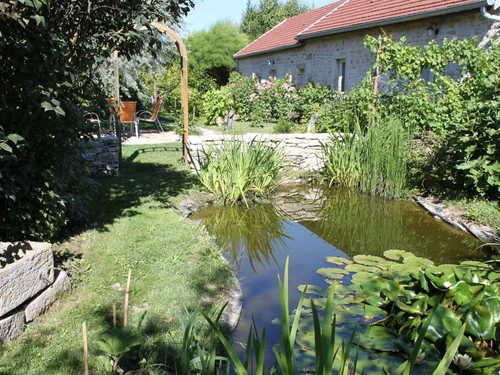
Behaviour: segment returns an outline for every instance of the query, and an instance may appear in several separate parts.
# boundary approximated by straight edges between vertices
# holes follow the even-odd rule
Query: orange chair
[[[136,116],[136,101],[120,101],[120,124],[130,124],[131,128],[131,133],[133,130],[132,126],[135,126],[136,137],[139,138],[139,122]]]
[[[163,98],[159,97],[156,102],[153,108],[152,112],[142,110],[142,111],[137,112],[136,116],[138,121],[142,121],[146,122],[155,123],[156,126],[160,132],[164,132],[164,131],[158,117],[158,113],[162,103],[162,99]],[[147,117],[142,117],[145,116]]]

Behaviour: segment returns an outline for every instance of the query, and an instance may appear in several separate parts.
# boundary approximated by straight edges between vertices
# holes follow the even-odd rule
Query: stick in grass
[[[90,374],[88,366],[88,350],[87,335],[86,322],[83,322],[82,327],[83,340],[84,352],[84,373],[85,375],[89,375]]]
[[[131,273],[132,271],[130,267],[129,266],[127,283],[126,290],[125,298],[124,313],[124,327],[127,327],[128,323],[128,312],[129,296],[131,277]]]
[[[113,328],[117,327],[116,326],[116,300],[113,300],[112,307],[112,308],[113,322],[112,320]]]

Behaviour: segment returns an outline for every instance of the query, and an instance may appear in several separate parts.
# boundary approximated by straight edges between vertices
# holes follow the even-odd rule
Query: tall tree
[[[230,72],[235,70],[236,64],[232,57],[235,53],[244,47],[249,43],[248,37],[240,32],[238,25],[226,20],[216,22],[209,30],[204,30],[192,33],[185,41],[188,51],[188,59],[190,67],[205,72],[216,79],[218,84],[222,86],[228,82]]]
[[[311,9],[309,6],[300,0],[286,0],[284,3],[279,0],[259,0],[258,5],[253,5],[251,0],[247,0],[246,8],[242,16],[242,20],[240,28],[240,32],[247,34],[253,41],[287,18],[303,13]]]

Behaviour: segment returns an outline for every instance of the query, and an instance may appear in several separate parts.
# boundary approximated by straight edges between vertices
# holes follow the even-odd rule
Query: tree
[[[238,25],[226,20],[216,22],[208,31],[204,30],[192,33],[186,40],[185,43],[188,50],[188,58],[189,66],[197,70],[205,71],[209,75],[215,78],[220,87],[228,82],[230,72],[236,70],[236,64],[232,57],[237,52],[248,44],[249,41],[246,35],[240,33]]]
[[[240,28],[240,32],[247,34],[251,40],[255,40],[266,32],[268,31],[287,18],[309,11],[311,8],[300,0],[287,0],[283,3],[278,0],[259,0],[258,5],[252,5],[251,0],[247,0],[246,8],[242,16],[242,20]]]
[[[151,29],[150,21],[176,23],[195,3],[191,0],[101,0],[94,2],[83,0],[26,0],[8,0],[0,2],[0,230],[1,240],[46,240],[52,238],[68,221],[82,214],[86,195],[90,191],[87,171],[78,148],[79,142],[85,135],[81,110],[82,103],[104,98],[101,88],[95,85],[95,68],[118,48],[122,56],[129,57],[162,43],[162,36]],[[142,25],[147,29],[143,32],[137,31]]]

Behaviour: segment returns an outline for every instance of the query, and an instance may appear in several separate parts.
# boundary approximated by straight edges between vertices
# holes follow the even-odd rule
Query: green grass
[[[471,200],[462,199],[460,200],[445,200],[445,205],[453,207],[463,212],[464,216],[468,219],[478,224],[490,226],[498,232],[500,232],[500,203],[497,201],[490,201],[479,198]]]
[[[138,328],[144,340],[140,350],[135,353],[136,361],[146,357],[147,364],[174,373],[183,337],[182,316],[198,307],[202,300],[210,304],[218,304],[232,273],[220,253],[213,249],[208,236],[201,228],[181,219],[174,207],[182,195],[197,188],[192,174],[181,170],[182,157],[180,144],[149,146],[124,146],[123,172],[119,177],[102,179],[90,208],[88,229],[55,246],[61,258],[66,259],[66,267],[72,272],[73,290],[58,301],[49,312],[30,325],[18,339],[0,348],[0,374],[83,374],[81,323],[86,320],[88,326],[90,369],[103,373],[99,358],[101,352],[96,343],[104,332],[111,327],[112,300],[117,300],[119,315],[118,322],[122,321],[124,292],[112,287],[118,283],[125,288],[128,267],[132,266],[129,325]]]
[[[263,123],[254,125],[250,122],[244,121],[234,121],[232,130],[228,131],[226,129],[226,124],[220,127],[207,125],[205,123],[204,118],[198,118],[192,122],[193,124],[202,128],[220,131],[223,133],[231,134],[242,135],[250,133],[267,134],[272,134],[274,131],[275,123]]]

